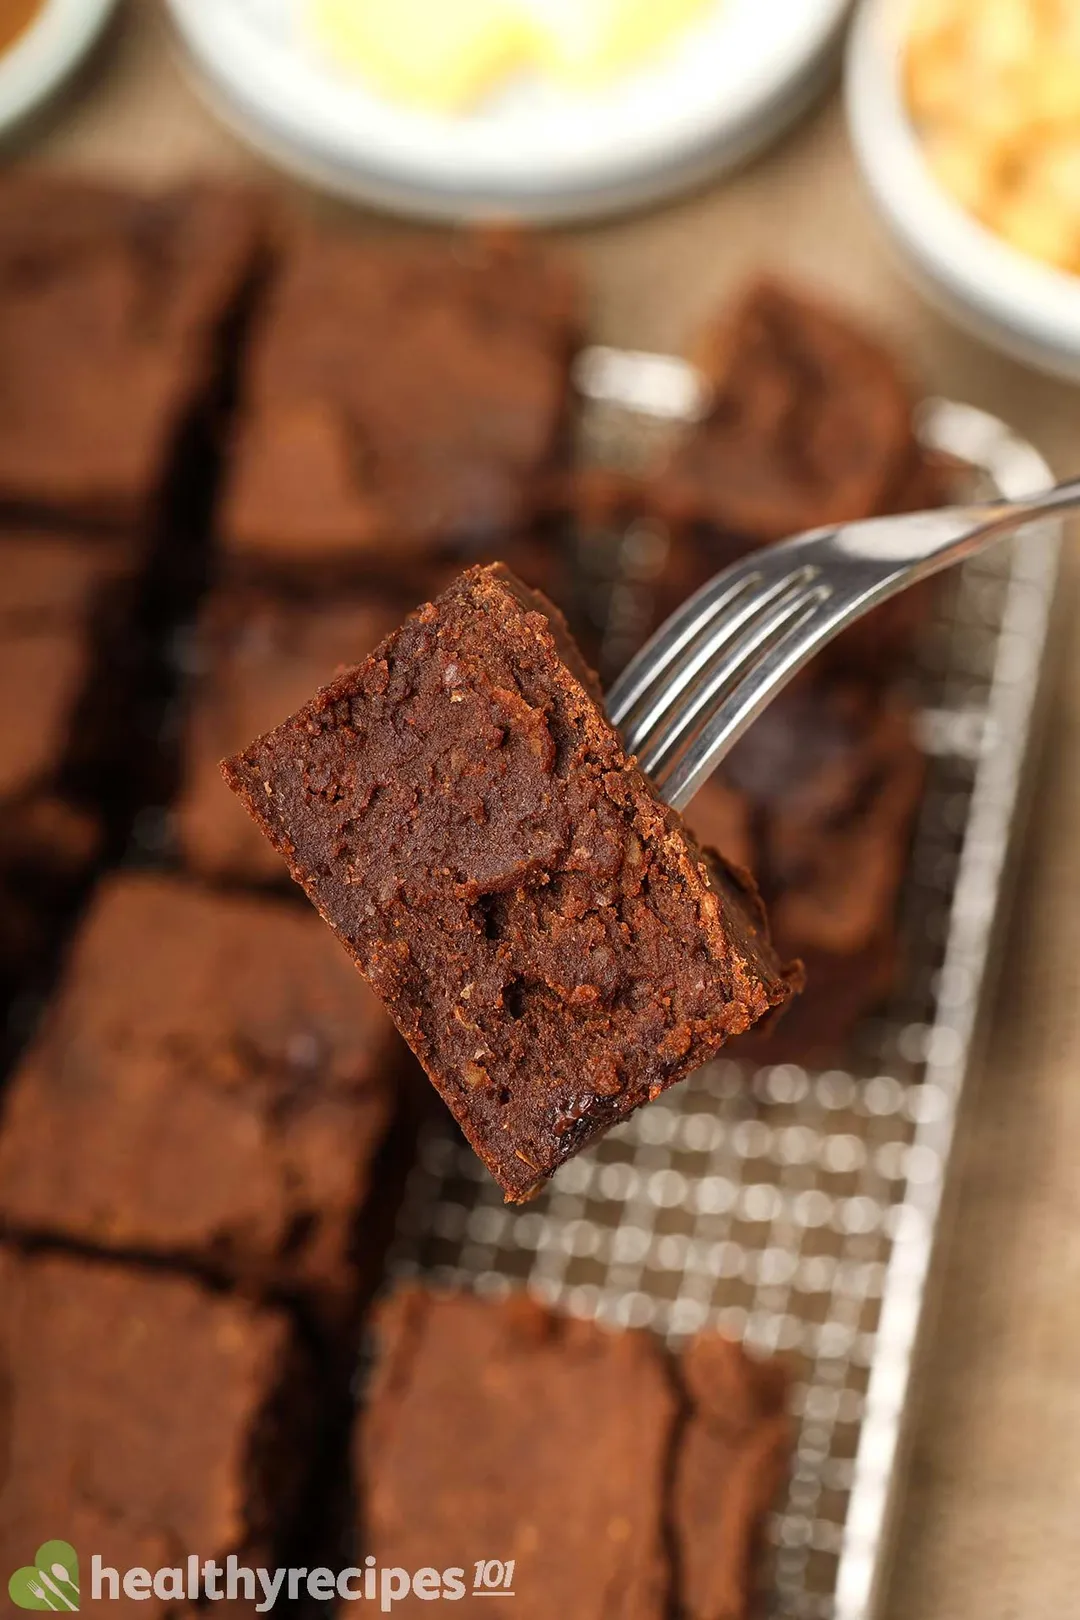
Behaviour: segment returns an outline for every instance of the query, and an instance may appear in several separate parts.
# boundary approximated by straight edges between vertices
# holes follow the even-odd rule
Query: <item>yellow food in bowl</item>
[[[361,77],[383,96],[441,112],[453,112],[473,105],[515,73],[531,70],[578,89],[588,89],[611,78],[657,51],[711,0],[308,0],[311,28],[323,52],[340,68]]]
[[[918,127],[929,164],[942,185],[973,215],[1024,253],[1068,271],[1080,272],[1080,0],[915,0],[904,64],[908,105]]]
[[[558,80],[584,89],[601,83],[653,53],[703,9],[704,0],[520,0],[529,25],[530,54],[534,63]]]
[[[339,67],[363,77],[382,95],[439,111],[453,111],[478,99],[497,81],[523,64],[527,50],[527,32],[521,12],[507,0],[312,0],[312,23],[320,43]]]

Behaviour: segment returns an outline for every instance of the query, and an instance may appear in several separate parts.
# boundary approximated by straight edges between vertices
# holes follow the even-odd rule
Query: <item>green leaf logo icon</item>
[[[69,1614],[79,1610],[79,1567],[77,1554],[70,1544],[61,1540],[50,1540],[38,1547],[33,1563],[16,1570],[9,1580],[8,1589],[11,1600],[19,1609]]]

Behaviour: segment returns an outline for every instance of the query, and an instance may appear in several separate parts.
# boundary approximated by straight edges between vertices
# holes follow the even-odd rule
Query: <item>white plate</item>
[[[1080,279],[1022,254],[967,213],[937,183],[924,158],[919,139],[905,107],[901,73],[904,39],[913,0],[864,0],[851,34],[846,71],[848,120],[857,157],[867,183],[896,240],[928,296],[976,336],[1016,358],[1069,380],[1080,380]]]
[[[20,121],[53,93],[91,49],[116,6],[117,0],[48,0],[30,25],[0,57],[0,131],[5,131]]]
[[[550,220],[612,211],[649,200],[744,158],[802,111],[823,80],[848,9],[847,0],[718,0],[659,59],[600,92],[578,96],[537,80],[516,81],[473,113],[446,117],[394,105],[327,67],[305,41],[299,0],[168,0],[170,10],[219,110],[274,160],[321,184],[357,198],[437,218],[517,217]]]

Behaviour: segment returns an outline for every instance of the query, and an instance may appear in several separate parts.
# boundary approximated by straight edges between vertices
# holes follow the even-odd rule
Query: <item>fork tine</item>
[[[744,591],[733,604],[718,603],[712,606],[709,623],[698,623],[696,637],[688,642],[681,662],[668,663],[666,676],[656,688],[656,670],[651,693],[641,694],[649,697],[648,707],[639,713],[635,703],[626,713],[623,723],[624,743],[630,753],[638,752],[705,668],[759,618],[766,608],[800,584],[809,583],[814,575],[806,568],[789,572],[771,585]]]
[[[761,570],[749,559],[707,583],[667,620],[630,662],[611,688],[607,696],[606,706],[613,725],[619,727],[634,706],[665,671],[680,657],[712,619],[739,600],[762,581]]]
[[[756,664],[718,703],[680,757],[662,777],[662,797],[677,810],[682,811],[745,731],[782,687],[808,662],[830,637],[835,614],[830,609],[822,613],[828,598],[816,593],[793,621],[789,623]]]
[[[749,681],[760,658],[782,633],[803,622],[808,612],[828,600],[832,593],[831,586],[819,580],[808,580],[801,574],[785,582],[787,587],[781,595],[772,594],[768,600],[759,600],[757,613],[747,620],[742,633],[720,657],[714,657],[711,639],[706,641],[702,662],[707,668],[705,679],[681,706],[676,707],[654,731],[640,736],[647,745],[639,761],[646,774],[657,776],[670,756],[703,715],[712,710],[738,676]],[[728,638],[722,635],[727,626],[719,626],[721,649]]]

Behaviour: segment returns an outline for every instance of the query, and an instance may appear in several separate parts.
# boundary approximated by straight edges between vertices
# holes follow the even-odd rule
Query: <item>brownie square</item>
[[[764,1061],[814,1063],[836,1060],[860,1018],[884,997],[894,981],[897,964],[897,904],[925,777],[925,758],[917,742],[914,711],[904,695],[851,680],[803,678],[776,700],[747,733],[687,811],[697,837],[737,860],[747,852],[765,898],[778,949],[805,962],[807,988],[781,1020],[741,1041],[738,1052]],[[742,827],[753,829],[749,845],[737,846],[738,806],[743,806]]]
[[[677,434],[673,446],[634,474],[587,467],[564,481],[563,501],[579,533],[579,557],[599,579],[594,594],[605,678],[614,678],[659,624],[710,578],[757,548],[819,526],[943,505],[955,491],[957,468],[920,445],[913,427],[914,398],[890,353],[845,316],[792,286],[770,279],[752,284],[701,342],[699,356],[708,395],[703,417]],[[926,621],[935,586],[932,581],[894,597],[849,628],[817,656],[817,665],[853,673],[891,674],[910,655],[914,640]]]
[[[289,881],[287,868],[222,781],[219,762],[301,705],[313,691],[343,666],[357,664],[399,623],[403,607],[385,599],[336,595],[327,601],[286,598],[255,589],[223,589],[207,602],[197,630],[193,659],[197,675],[185,737],[182,787],[177,806],[177,828],[183,860],[194,871],[211,879],[263,885]]]
[[[87,180],[21,172],[0,186],[0,504],[71,521],[125,527],[141,522],[161,488],[179,428],[214,371],[216,338],[253,266],[259,233],[252,202],[240,193],[196,185],[150,196]]]
[[[88,547],[66,534],[21,531],[0,535],[0,751],[0,977],[11,979],[32,972],[49,940],[55,913],[76,891],[102,845],[109,799],[114,798],[126,724],[124,704],[131,691],[119,649],[127,646],[132,578],[130,557],[117,542]]]
[[[355,1457],[366,1540],[380,1567],[458,1569],[471,1597],[477,1560],[514,1561],[512,1611],[523,1620],[549,1620],[550,1615],[610,1616],[612,1620],[663,1620],[671,1578],[661,1526],[676,1399],[662,1352],[641,1332],[614,1333],[591,1323],[558,1317],[521,1296],[499,1304],[465,1296],[439,1296],[410,1288],[396,1295],[379,1313],[379,1357],[365,1412],[357,1430]],[[426,1613],[429,1603],[414,1594],[393,1607],[402,1616]]]
[[[682,1601],[678,1612],[687,1620],[743,1620],[757,1609],[755,1599],[757,1555],[766,1517],[787,1472],[793,1443],[793,1426],[787,1414],[788,1374],[783,1362],[754,1359],[737,1344],[711,1331],[696,1335],[678,1359],[686,1411],[673,1469],[671,1520]]]
[[[188,1264],[202,1273],[308,1302],[329,1327],[346,1323],[377,1262],[383,1222],[375,1195],[376,1170],[395,1108],[401,1046],[388,1020],[314,917],[282,901],[216,895],[167,877],[140,874],[115,876],[100,888],[71,951],[63,984],[10,1081],[0,1124],[0,1223],[8,1232]]]
[[[546,1619],[553,1614],[651,1620],[676,1613],[688,1620],[747,1620],[756,1609],[756,1568],[764,1522],[787,1469],[793,1430],[786,1412],[789,1377],[784,1363],[761,1361],[713,1332],[703,1332],[675,1359],[650,1335],[560,1316],[520,1294],[498,1301],[460,1294],[438,1294],[410,1284],[389,1298],[376,1317],[376,1363],[353,1441],[361,1536],[379,1566],[454,1572],[473,1596],[477,1564],[499,1559],[514,1591],[514,1613]],[[393,1606],[404,1615],[420,1614],[426,1599],[414,1591]]]
[[[519,529],[540,502],[542,479],[560,454],[569,401],[569,368],[578,329],[577,289],[563,270],[516,241],[464,236],[451,245],[377,247],[344,238],[298,237],[273,284],[254,338],[223,521],[227,560],[242,571],[296,578],[374,573],[400,579],[419,559],[490,543]]]
[[[594,684],[555,610],[500,567],[471,569],[435,603],[421,608],[363,664],[325,688],[291,718],[224,765],[228,779],[382,999],[475,1149],[511,1199],[526,1198],[565,1158],[700,1065],[791,993],[748,880],[702,857],[676,816],[663,806],[601,712]]]
[[[696,357],[710,388],[707,411],[678,447],[668,468],[669,490],[692,514],[707,519],[722,535],[761,545],[812,527],[874,515],[885,509],[886,497],[900,476],[912,447],[912,400],[898,367],[885,350],[825,304],[770,278],[752,285],[700,343]]]
[[[76,764],[101,755],[105,742],[99,728],[89,733],[84,723],[88,694],[98,672],[96,660],[106,631],[118,628],[118,614],[133,573],[130,555],[119,542],[88,548],[70,534],[21,530],[0,534],[0,688],[10,699],[0,706],[0,804],[73,772]],[[102,722],[96,707],[92,719]]]
[[[81,1552],[82,1601],[88,1603],[91,1552],[121,1574],[130,1568],[186,1567],[187,1554],[222,1562],[228,1554],[273,1566],[299,1515],[310,1480],[313,1424],[310,1368],[285,1313],[209,1292],[190,1279],[57,1255],[25,1256],[0,1248],[0,1363],[5,1465],[0,1475],[0,1560],[7,1574],[27,1565],[41,1544],[60,1534]],[[181,1607],[151,1596],[141,1606],[145,1614],[160,1617]]]

